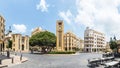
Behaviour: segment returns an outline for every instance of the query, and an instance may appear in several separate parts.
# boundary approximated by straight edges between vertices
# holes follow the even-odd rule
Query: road
[[[93,53],[80,53],[77,55],[45,55],[31,54],[23,54],[23,56],[28,58],[29,60],[27,62],[17,65],[9,67],[7,68],[88,68],[87,65],[87,59],[92,58],[97,58],[98,56],[98,58],[102,56],[101,54]]]

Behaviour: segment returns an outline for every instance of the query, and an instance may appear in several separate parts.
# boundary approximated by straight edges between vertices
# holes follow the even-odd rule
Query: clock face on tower
[[[63,29],[61,28],[63,27],[59,27],[59,30]]]

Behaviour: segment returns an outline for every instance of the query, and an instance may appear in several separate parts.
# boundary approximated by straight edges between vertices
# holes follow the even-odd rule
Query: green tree
[[[34,46],[37,45],[41,47],[42,47],[42,51],[45,52],[46,52],[46,50],[47,48],[47,51],[51,51],[52,48],[55,47],[56,42],[56,38],[55,34],[52,33],[47,31],[43,31],[45,32],[41,32],[34,35],[30,38],[30,46]]]
[[[118,50],[117,49],[117,40],[115,36],[114,36],[113,40],[111,36],[110,41],[110,48],[114,51]]]
[[[116,36],[114,36],[113,40],[116,41],[117,41]]]
[[[6,48],[12,48],[12,40],[9,39],[8,42],[8,47]]]

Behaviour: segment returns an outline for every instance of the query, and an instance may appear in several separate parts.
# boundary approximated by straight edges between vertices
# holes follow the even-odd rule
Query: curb
[[[25,57],[23,57],[23,58],[20,62],[20,59],[18,62],[18,60],[12,63],[12,62],[9,64],[5,64],[7,63],[0,64],[0,68],[4,68],[16,65],[23,63],[29,60]],[[4,61],[6,62],[9,61],[13,61],[11,60],[4,59],[8,61]],[[15,59],[18,59],[19,56],[16,56]]]
[[[7,65],[0,65],[0,68],[7,67],[9,66]]]
[[[21,64],[29,60],[27,59],[16,63],[14,63],[7,66],[8,67],[14,66],[20,64]]]
[[[27,61],[29,60],[25,60],[20,63],[23,63]]]

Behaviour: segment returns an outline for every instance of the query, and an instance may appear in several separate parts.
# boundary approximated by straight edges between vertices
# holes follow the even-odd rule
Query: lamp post
[[[0,39],[0,50],[1,56],[2,54],[2,45],[1,44],[3,44],[3,40]]]

